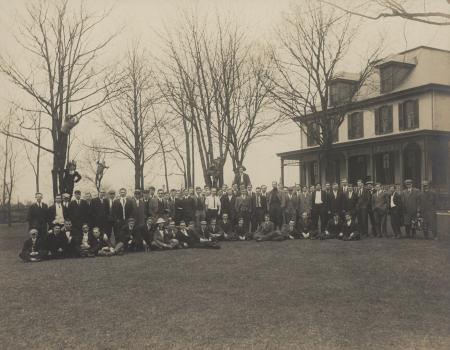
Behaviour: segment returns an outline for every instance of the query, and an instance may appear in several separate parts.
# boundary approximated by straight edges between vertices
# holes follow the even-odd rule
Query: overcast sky
[[[113,8],[112,14],[102,25],[99,35],[115,31],[119,26],[124,28],[108,49],[108,59],[116,59],[123,56],[130,41],[137,38],[151,51],[158,47],[158,41],[154,31],[162,31],[164,26],[173,26],[182,9],[196,7],[199,11],[212,13],[216,12],[235,17],[238,22],[246,26],[251,34],[260,39],[270,38],[273,28],[281,23],[283,13],[289,11],[291,4],[296,3],[301,5],[303,1],[277,0],[134,0],[87,0],[85,5],[94,11],[100,11],[108,6]],[[380,35],[385,35],[385,53],[390,54],[421,45],[426,45],[450,50],[450,28],[432,26],[395,19],[386,19],[378,21],[364,21],[362,31],[355,46],[368,47],[372,42],[376,43]],[[278,130],[279,134],[268,139],[261,140],[250,148],[245,164],[254,184],[269,183],[280,178],[280,161],[275,153],[299,148],[299,134],[297,126],[293,124]],[[16,31],[18,22],[27,0],[0,0],[0,36],[1,50],[26,63],[26,58],[17,45],[13,35]],[[112,187],[124,186],[131,189],[133,185],[133,168],[123,161],[111,159],[108,164],[112,167],[105,175],[105,183]],[[24,160],[19,166],[20,176],[16,195],[18,199],[25,200],[33,197],[34,189],[34,178]],[[103,139],[91,116],[82,120],[76,131],[77,137],[85,143],[94,137]],[[16,90],[0,75],[0,119],[9,109],[9,100],[17,98]],[[50,166],[51,157],[46,156],[43,161],[42,190],[49,202],[51,197]],[[415,4],[423,9],[449,8],[445,0],[423,1],[416,0]],[[337,1],[341,5],[347,4],[353,8],[364,10],[368,8],[369,1]],[[298,182],[298,168],[287,170],[287,184]],[[163,178],[158,176],[159,164],[150,176],[153,185],[157,187],[163,184]],[[227,167],[225,179],[227,183],[231,183],[232,171]],[[85,182],[80,186],[82,190],[91,189],[90,185]],[[173,179],[172,186],[181,185],[181,179]],[[347,69],[353,66],[351,57]],[[200,175],[196,183],[203,184]],[[71,3],[78,3],[80,0],[72,0]],[[147,168],[153,168],[151,163]],[[199,176],[201,171],[197,169]]]

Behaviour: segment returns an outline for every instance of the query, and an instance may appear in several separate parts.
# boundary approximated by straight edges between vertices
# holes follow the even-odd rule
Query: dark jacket
[[[39,207],[37,203],[34,203],[29,207],[27,217],[28,222],[29,226],[29,229],[33,228],[42,229],[46,229],[46,225],[48,220],[48,208],[47,204],[41,202],[41,207]],[[45,232],[41,232],[39,233],[43,233]]]

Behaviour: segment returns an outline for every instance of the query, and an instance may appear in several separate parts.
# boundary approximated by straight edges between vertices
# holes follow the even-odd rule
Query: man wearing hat
[[[42,260],[47,254],[44,244],[44,239],[38,237],[38,229],[32,228],[29,232],[29,238],[24,242],[22,250],[19,255],[22,260],[26,262],[38,262]]]
[[[401,185],[397,184],[394,186],[390,186],[389,191],[388,204],[391,226],[394,233],[394,238],[401,238],[401,226],[403,210],[402,208]]]
[[[240,189],[241,185],[244,185],[246,189],[248,185],[251,185],[251,183],[249,175],[245,173],[246,169],[244,166],[239,166],[237,169],[237,173],[236,173],[233,181],[233,185],[236,184]]]
[[[428,181],[422,181],[422,191],[419,198],[421,212],[425,222],[426,227],[424,233],[426,238],[428,238],[431,232],[433,239],[437,239],[437,229],[436,225],[437,217],[437,196],[434,190],[431,189]]]
[[[380,237],[386,236],[386,222],[388,207],[388,202],[386,192],[381,188],[381,184],[377,183],[375,186],[375,190],[372,196],[372,205],[371,205],[373,212],[375,222],[374,229],[375,227],[375,232],[374,236],[382,238]]]
[[[404,180],[405,188],[402,193],[402,199],[404,218],[404,222],[407,238],[415,238],[415,230],[412,226],[412,219],[416,217],[419,206],[419,198],[420,194],[419,190],[413,187],[413,183],[411,179]]]
[[[178,248],[179,244],[178,240],[169,236],[169,233],[165,226],[165,220],[162,218],[158,218],[157,223],[156,221],[157,226],[156,230],[155,230],[152,243],[151,242],[152,249],[159,250],[169,250],[173,249]]]

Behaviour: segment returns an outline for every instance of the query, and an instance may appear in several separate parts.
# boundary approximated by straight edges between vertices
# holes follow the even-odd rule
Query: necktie
[[[214,197],[213,195],[213,208],[216,209],[215,195]]]

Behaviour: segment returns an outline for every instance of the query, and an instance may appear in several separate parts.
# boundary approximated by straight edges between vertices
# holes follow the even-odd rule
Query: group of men
[[[430,231],[436,238],[436,195],[424,181],[422,192],[412,187],[412,180],[405,180],[405,190],[399,185],[391,186],[388,191],[383,190],[380,184],[358,181],[355,187],[346,181],[326,185],[284,187],[273,181],[270,191],[263,185],[254,189],[248,176],[241,167],[235,176],[232,187],[224,186],[220,189],[204,187],[204,188],[165,191],[151,187],[143,191],[136,189],[132,198],[128,197],[126,188],[120,189],[117,197],[115,190],[101,191],[94,199],[89,192],[82,197],[80,190],[75,191],[73,197],[68,193],[56,196],[54,204],[49,207],[42,201],[42,194],[36,193],[36,202],[29,207],[28,218],[30,238],[25,242],[20,257],[26,261],[39,261],[43,259],[79,256],[114,255],[129,251],[160,250],[191,247],[200,248],[220,248],[217,242],[225,240],[252,240],[261,241],[299,238],[308,239],[330,239],[355,240],[369,236],[369,221],[372,229],[371,235],[375,237],[387,236],[386,219],[390,216],[394,237],[401,238],[401,226],[405,227],[407,237],[414,238],[417,229],[422,230],[427,238]]]

